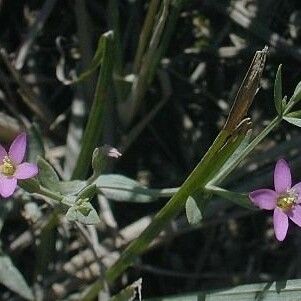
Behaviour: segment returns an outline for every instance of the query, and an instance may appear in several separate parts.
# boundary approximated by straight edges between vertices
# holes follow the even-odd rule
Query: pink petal
[[[301,227],[301,206],[299,205],[295,206],[288,214],[289,218],[296,224],[300,227]]]
[[[249,197],[253,203],[261,209],[272,210],[276,207],[277,198],[277,194],[275,191],[268,189],[261,189],[254,191],[249,194]]]
[[[274,211],[273,220],[274,225],[274,229],[276,237],[279,241],[283,241],[285,238],[287,233],[288,227],[288,219],[287,215],[279,208],[277,206]]]
[[[291,188],[292,182],[290,169],[287,163],[284,159],[281,159],[277,161],[274,172],[274,184],[275,190],[277,193],[281,193],[286,191],[286,190]]]
[[[2,176],[0,178],[0,192],[1,196],[5,198],[11,196],[14,192],[16,188],[17,182],[17,181],[15,178]]]
[[[298,198],[296,202],[297,203],[301,203],[301,182],[298,183],[292,187],[292,191],[293,190],[298,194]]]
[[[12,143],[9,150],[9,156],[12,161],[16,164],[20,164],[23,160],[25,155],[26,147],[26,133],[20,133],[22,134],[18,135]]]
[[[18,165],[14,174],[14,177],[18,179],[27,179],[35,176],[38,172],[38,168],[36,164],[34,164],[25,162]]]
[[[0,165],[1,165],[5,156],[8,156],[6,150],[2,147],[4,146],[0,145]]]

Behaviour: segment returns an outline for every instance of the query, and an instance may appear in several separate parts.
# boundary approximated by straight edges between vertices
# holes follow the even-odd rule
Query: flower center
[[[280,195],[277,199],[277,206],[283,210],[286,211],[291,209],[295,206],[298,195],[293,189],[289,190],[283,194]]]
[[[0,169],[1,173],[5,175],[6,176],[12,176],[14,174],[15,170],[16,169],[14,165],[8,156],[5,156],[2,162],[2,165],[0,165]]]

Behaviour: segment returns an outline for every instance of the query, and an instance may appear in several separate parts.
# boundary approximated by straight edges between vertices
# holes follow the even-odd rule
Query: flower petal
[[[2,163],[5,156],[7,156],[7,152],[6,151],[2,145],[0,145],[0,165]]]
[[[285,239],[287,233],[288,227],[288,217],[280,208],[276,207],[274,211],[273,217],[274,229],[277,240],[282,241]]]
[[[274,184],[275,190],[277,193],[281,193],[286,191],[286,190],[291,188],[292,182],[290,169],[287,162],[283,159],[281,159],[277,161],[274,172]]]
[[[249,197],[254,204],[260,208],[263,209],[269,210],[273,210],[276,206],[277,197],[277,193],[275,191],[268,189],[260,189],[254,191],[249,194]]]
[[[14,192],[16,188],[17,182],[18,181],[14,178],[10,177],[10,178],[3,176],[1,176],[0,179],[0,192],[1,196],[5,198],[11,196]]]
[[[26,133],[20,133],[22,134],[18,135],[12,143],[9,150],[9,154],[8,152],[10,158],[15,164],[19,164],[23,161],[26,149]]]
[[[27,179],[35,176],[38,172],[38,168],[36,164],[34,164],[25,162],[18,165],[14,174],[14,177],[18,179]]]
[[[301,206],[299,205],[295,206],[288,214],[289,218],[296,224],[300,227],[301,227]]]
[[[298,194],[298,198],[296,202],[297,203],[301,203],[301,182],[300,182],[296,184],[292,187],[292,191],[293,190]]]

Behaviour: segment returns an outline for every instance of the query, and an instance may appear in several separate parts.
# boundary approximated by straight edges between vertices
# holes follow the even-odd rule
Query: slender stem
[[[39,191],[37,191],[38,194],[48,197],[56,201],[61,202],[63,197],[59,194],[48,189],[44,187],[40,187]]]
[[[158,0],[152,0],[149,5],[148,11],[145,20],[143,27],[143,28],[140,34],[139,43],[135,57],[134,62],[133,73],[137,73],[140,67],[141,61],[148,41],[153,30],[154,23],[155,21],[156,15],[160,1]]]

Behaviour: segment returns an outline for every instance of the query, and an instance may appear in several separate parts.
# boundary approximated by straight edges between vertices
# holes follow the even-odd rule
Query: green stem
[[[153,30],[154,25],[156,17],[156,15],[160,1],[158,0],[152,0],[149,5],[148,11],[145,20],[142,30],[140,34],[138,47],[137,50],[134,61],[133,73],[137,73],[140,67],[141,62],[147,43],[148,42],[150,37]]]
[[[80,153],[78,158],[76,164],[72,177],[74,179],[84,179],[88,173],[93,152],[98,143],[102,133],[104,112],[105,103],[107,99],[108,91],[112,73],[113,63],[113,32],[109,32],[103,35],[104,43],[103,56],[102,63],[97,82],[95,94],[94,99],[89,116],[82,141]]]
[[[59,194],[48,189],[44,187],[40,187],[39,191],[35,192],[46,197],[48,197],[56,201],[61,202],[63,197]]]
[[[221,183],[241,162],[244,158],[246,158],[255,147],[270,133],[273,129],[279,125],[282,120],[282,117],[278,116],[277,116],[270,122],[268,126],[267,125],[260,134],[254,138],[242,152],[237,156],[236,160],[232,162],[224,172],[214,178],[212,182],[208,183],[209,185],[213,185]]]
[[[222,131],[204,157],[184,183],[179,190],[163,208],[159,212],[155,217],[153,221],[142,233],[139,238],[132,242],[117,261],[106,273],[106,278],[108,283],[112,283],[129,265],[131,265],[135,258],[145,250],[151,242],[160,232],[170,220],[179,214],[183,209],[187,198],[197,187],[200,188],[208,184],[213,171],[224,163],[220,158],[220,163],[215,163],[218,159],[216,151],[223,145],[225,137],[229,137]],[[225,178],[257,145],[277,126],[278,126],[282,119],[281,117],[276,117],[246,148],[239,156],[235,162],[229,167],[229,172],[223,175]],[[87,301],[97,296],[98,291],[102,288],[102,283],[98,279],[90,288],[82,300]],[[215,164],[215,168],[211,168],[211,172],[209,172],[210,168],[210,163]]]

